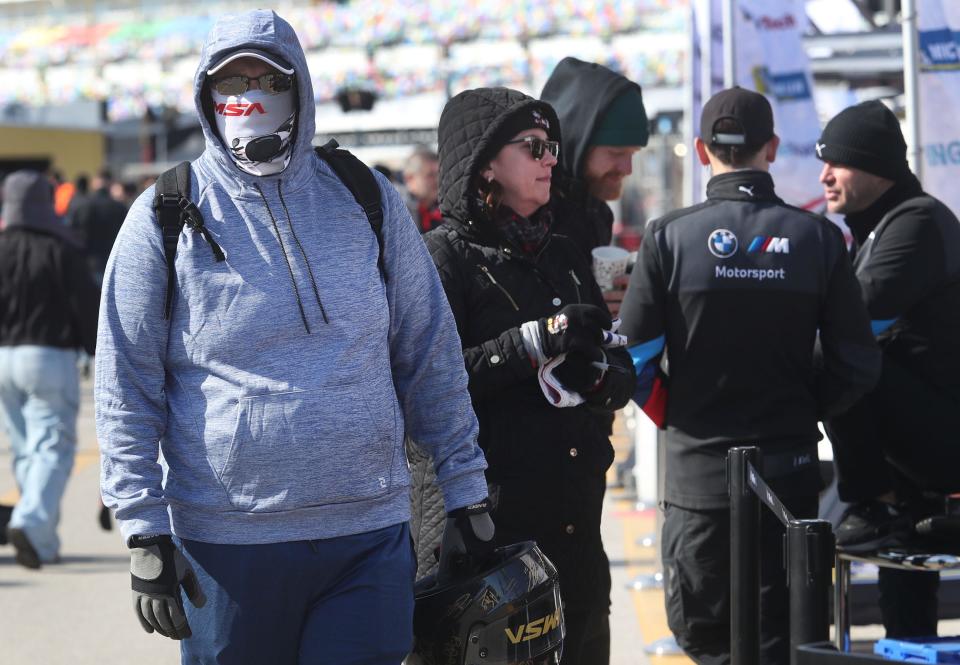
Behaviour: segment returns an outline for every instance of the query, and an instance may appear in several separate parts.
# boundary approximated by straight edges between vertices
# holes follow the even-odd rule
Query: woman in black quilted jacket
[[[440,199],[444,223],[425,236],[455,316],[464,351],[473,402],[479,420],[480,442],[489,463],[488,476],[498,546],[533,538],[558,568],[567,628],[562,663],[600,665],[609,662],[609,564],[600,538],[600,522],[606,472],[614,457],[608,437],[610,414],[630,400],[635,382],[634,368],[624,348],[603,348],[604,332],[612,323],[585,256],[567,237],[552,234],[551,180],[559,149],[560,131],[557,115],[549,105],[507,88],[479,88],[452,97],[444,109],[439,123]],[[562,353],[564,357],[553,373],[563,390],[555,394],[542,388],[537,371]]]

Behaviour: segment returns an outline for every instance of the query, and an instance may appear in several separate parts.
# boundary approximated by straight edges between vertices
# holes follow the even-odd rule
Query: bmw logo
[[[738,242],[737,238],[731,231],[724,229],[717,229],[710,234],[707,245],[710,252],[715,256],[719,258],[728,258],[736,253],[738,246]]]

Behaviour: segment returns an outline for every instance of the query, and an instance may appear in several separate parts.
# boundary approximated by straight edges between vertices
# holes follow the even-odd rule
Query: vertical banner
[[[737,85],[760,92],[768,98],[773,108],[776,132],[781,140],[777,158],[770,168],[779,194],[787,203],[807,209],[822,210],[824,201],[818,179],[822,165],[816,157],[815,146],[821,130],[813,98],[813,81],[807,56],[803,48],[801,38],[807,23],[803,0],[734,0],[734,36]],[[697,0],[695,7],[701,57],[706,60],[705,50],[709,49],[709,78],[702,76],[703,102],[723,86],[722,0]],[[699,108],[695,115],[695,131],[699,134]]]
[[[917,6],[920,58],[919,93],[920,139],[922,144],[923,178],[924,190],[941,200],[960,216],[960,144],[960,30],[960,3],[955,0],[917,0]]]
[[[692,137],[699,135],[702,106],[711,96],[723,88],[723,44],[722,21],[722,0],[694,0],[691,4],[691,23],[693,39],[690,76],[691,84],[690,88],[691,120],[692,129],[688,157],[691,165],[693,204],[705,200],[706,183],[709,178],[709,168],[701,165],[692,144]]]

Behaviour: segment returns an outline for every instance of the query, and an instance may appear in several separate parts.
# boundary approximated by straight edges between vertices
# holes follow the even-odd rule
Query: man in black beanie
[[[960,332],[960,221],[943,203],[925,193],[906,162],[906,145],[895,115],[877,100],[847,108],[829,122],[816,146],[817,156],[825,163],[820,177],[830,212],[842,213],[854,236],[855,270],[883,356],[882,376],[876,387],[844,414],[829,421],[826,427],[834,448],[840,498],[850,504],[835,532],[838,546],[858,552],[892,544],[909,535],[922,510],[923,493],[960,491]],[[936,635],[938,574],[880,569],[880,606],[888,636]]]
[[[647,144],[650,135],[640,85],[601,65],[567,57],[561,61],[550,75],[541,94],[541,99],[551,104],[557,112],[563,136],[555,193],[559,203],[555,206],[553,232],[571,237],[588,256],[594,247],[611,244],[614,215],[607,202],[621,198],[624,179],[631,174],[633,156]],[[626,277],[604,296],[613,315],[617,314],[623,296]]]

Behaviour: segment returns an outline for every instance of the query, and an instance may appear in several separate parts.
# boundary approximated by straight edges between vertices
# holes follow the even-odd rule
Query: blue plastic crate
[[[960,637],[947,637],[943,638],[887,639],[878,640],[874,647],[874,653],[882,656],[887,659],[905,662],[924,663],[951,663],[960,664]]]

